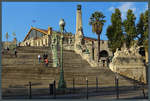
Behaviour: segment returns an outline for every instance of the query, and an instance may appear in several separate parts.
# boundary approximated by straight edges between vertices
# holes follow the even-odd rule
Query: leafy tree
[[[112,25],[108,26],[106,36],[107,34],[108,40],[108,46],[113,53],[115,52],[118,47],[120,50],[123,44],[124,34],[123,36],[122,24],[121,13],[119,9],[117,9],[119,8],[115,9],[115,13],[112,13],[111,20]]]
[[[145,39],[144,36],[145,38],[144,33],[144,15],[145,14],[141,13],[139,21],[136,27],[137,27],[137,33],[138,37],[137,35],[138,39],[138,45],[143,45],[144,39]]]
[[[102,12],[97,11],[95,12],[91,15],[89,23],[92,27],[92,32],[97,34],[98,38],[98,63],[100,59],[100,53],[99,55],[100,51],[100,35],[102,31],[103,26],[106,21],[107,20],[104,20],[105,17]]]
[[[141,13],[139,21],[137,25],[137,29],[138,39],[138,45],[144,45],[144,46],[148,51],[148,10],[147,10],[143,13]]]
[[[126,44],[127,48],[130,48],[134,42],[135,37],[136,39],[137,33],[135,23],[136,18],[131,9],[130,8],[127,12],[127,18],[128,19],[124,20],[123,24],[124,22],[124,26],[126,34]]]
[[[146,10],[144,14],[144,35],[145,39],[144,37],[145,42],[144,40],[144,45],[148,50],[148,10]]]

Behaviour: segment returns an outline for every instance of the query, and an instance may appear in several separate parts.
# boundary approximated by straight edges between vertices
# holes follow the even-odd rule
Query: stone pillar
[[[49,38],[48,36],[46,42],[47,40],[47,46],[49,46]]]
[[[52,39],[51,42],[52,40],[51,44],[52,56],[53,63],[53,67],[58,67],[58,62],[57,49],[57,41],[58,43],[57,39],[57,35],[55,34],[52,35]]]
[[[76,18],[76,32],[78,32],[79,28],[83,27],[82,26],[82,18],[81,5],[77,5],[77,9]]]
[[[34,40],[32,38],[31,42],[31,46],[35,46]]]
[[[148,63],[148,49],[145,49],[145,62]]]
[[[50,27],[48,27],[48,35],[51,35],[52,33],[52,28]]]
[[[36,39],[36,46],[38,46],[38,41]]]
[[[46,46],[45,40],[45,36],[43,39],[43,45]]]
[[[77,5],[77,9],[76,22],[76,29],[75,40],[74,44],[75,50],[78,54],[79,52],[76,51],[80,51],[82,48],[83,43],[83,39],[84,35],[83,36],[82,22],[82,18],[81,5]]]
[[[42,39],[40,39],[40,46],[42,46]]]
[[[40,40],[38,40],[38,46],[40,46]]]

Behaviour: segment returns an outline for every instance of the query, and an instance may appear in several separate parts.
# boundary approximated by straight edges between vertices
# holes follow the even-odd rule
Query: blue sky
[[[9,40],[13,39],[12,33],[15,32],[16,36],[19,41],[22,41],[28,32],[30,30],[31,26],[43,29],[47,29],[49,25],[50,26],[55,30],[59,30],[59,24],[58,24],[61,18],[65,19],[66,24],[65,28],[67,32],[70,32],[75,33],[76,23],[76,9],[77,4],[81,4],[82,6],[82,17],[83,29],[84,35],[90,37],[97,38],[97,36],[93,33],[92,32],[92,28],[89,24],[89,19],[92,13],[96,11],[100,11],[106,16],[105,18],[106,22],[104,25],[103,30],[101,34],[101,39],[103,40],[107,40],[106,31],[107,27],[111,24],[110,19],[111,19],[111,15],[114,11],[115,8],[119,8],[121,10],[122,14],[122,20],[126,19],[126,13],[128,9],[132,9],[137,19],[136,18],[136,23],[137,23],[139,19],[139,15],[143,12],[148,9],[148,3],[146,2],[2,2],[2,40],[6,40],[5,37],[7,31],[10,37]],[[35,22],[32,21],[35,20]]]

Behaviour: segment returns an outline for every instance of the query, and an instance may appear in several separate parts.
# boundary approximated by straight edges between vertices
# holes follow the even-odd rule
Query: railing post
[[[54,88],[53,89],[54,99],[56,99],[56,81],[54,79],[53,86]]]
[[[32,93],[31,82],[29,82],[29,99],[32,99]]]
[[[88,99],[88,80],[86,76],[87,89],[86,99]]]
[[[98,79],[96,75],[96,92],[98,92]]]
[[[134,82],[133,80],[134,84],[134,90],[136,90],[137,86],[136,84],[135,77],[134,78]]]
[[[75,93],[75,81],[73,76],[73,93]]]
[[[144,86],[144,82],[142,85],[142,90],[143,96],[145,99],[145,95]]]
[[[51,96],[51,86],[50,85],[52,84],[49,84],[49,93]]]
[[[119,99],[119,84],[118,80],[119,82],[118,76],[119,75],[115,76],[115,80],[116,90],[116,99]]]

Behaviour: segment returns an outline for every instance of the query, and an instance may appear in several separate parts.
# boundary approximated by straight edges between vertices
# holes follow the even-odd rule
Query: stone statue
[[[54,34],[56,33],[52,34],[52,40],[51,41],[52,45],[51,43],[52,56],[53,63],[53,67],[57,67],[58,66],[58,62],[57,49],[58,39],[56,34]]]
[[[77,10],[81,10],[81,5],[77,5]]]
[[[86,48],[85,51],[86,54],[90,54],[89,50]]]

